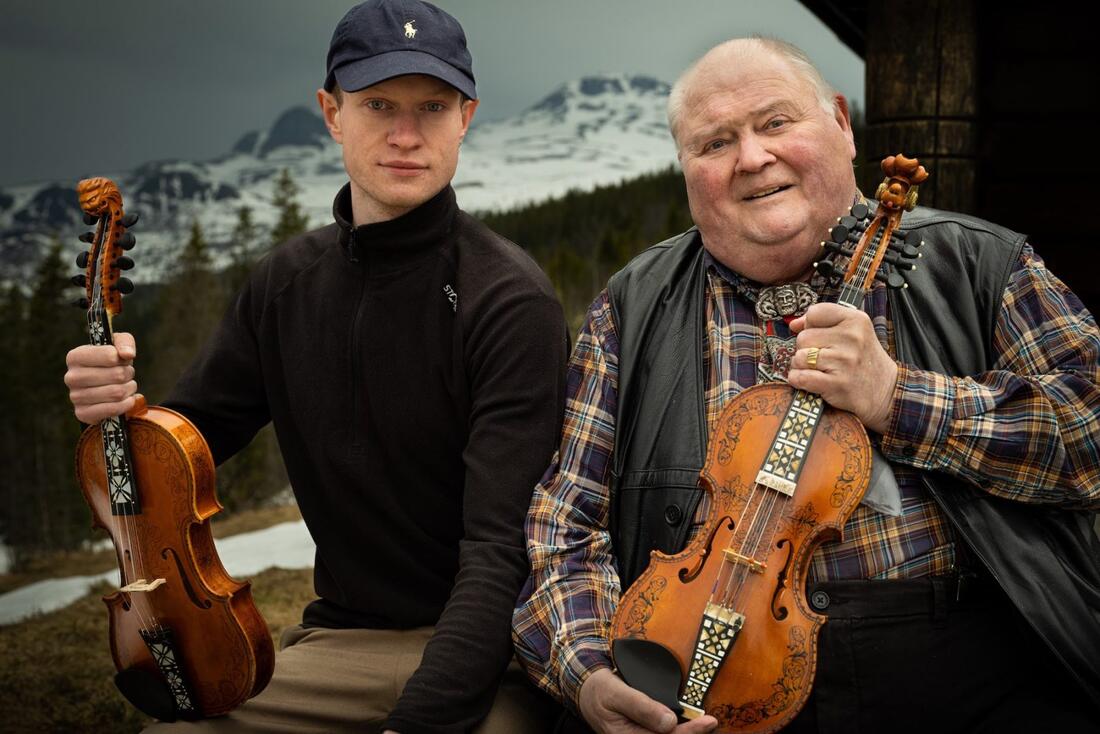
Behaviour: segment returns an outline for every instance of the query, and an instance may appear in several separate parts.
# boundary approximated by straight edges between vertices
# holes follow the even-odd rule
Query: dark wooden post
[[[977,73],[976,12],[974,0],[927,0],[923,2],[870,3],[867,7],[866,73],[865,84],[867,97],[866,170],[858,173],[859,184],[869,196],[883,177],[875,162],[898,151],[919,159],[932,175],[921,189],[920,204],[971,213],[976,209],[977,107]]]

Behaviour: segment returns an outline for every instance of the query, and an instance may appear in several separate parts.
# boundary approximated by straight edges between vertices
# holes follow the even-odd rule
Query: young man
[[[790,706],[780,679],[773,698],[709,707],[714,714],[679,724],[672,710],[627,685],[611,671],[609,626],[621,593],[646,567],[651,549],[674,554],[698,531],[710,505],[696,481],[717,416],[732,397],[759,379],[782,379],[861,419],[896,476],[898,507],[888,513],[863,504],[853,512],[840,541],[823,544],[811,558],[808,599],[815,612],[829,616],[821,632],[812,696],[787,730],[801,732],[890,732],[1097,731],[1096,703],[1100,703],[1100,567],[1090,511],[1100,507],[1100,333],[1093,318],[1016,233],[970,217],[920,208],[903,218],[902,229],[921,233],[924,257],[905,290],[872,289],[860,310],[807,300],[780,311],[779,287],[824,298],[836,293],[814,270],[825,234],[859,197],[852,168],[855,151],[847,106],[798,49],[779,41],[740,38],[712,49],[679,79],[670,96],[669,115],[697,228],[652,248],[614,276],[592,307],[572,356],[561,450],[536,491],[527,522],[532,573],[514,617],[516,649],[532,677],[601,734],[651,732],[696,734],[767,708],[769,716]]]
[[[508,631],[512,605],[527,573],[522,526],[532,489],[553,450],[560,423],[567,338],[562,313],[549,282],[526,253],[457,209],[450,182],[478,99],[464,33],[455,19],[426,2],[371,0],[351,9],[334,31],[320,107],[333,138],[341,145],[350,182],[335,196],[334,223],[284,242],[259,264],[214,335],[165,403],[196,423],[219,463],[244,446],[268,420],[273,421],[299,507],[316,544],[315,601],[304,610],[303,623],[285,633],[272,681],[266,690],[226,718],[201,722],[203,730],[460,732],[472,730],[491,732],[541,731],[543,705],[517,674],[496,692],[512,654]],[[134,339],[119,333],[115,348],[82,346],[69,353],[67,381],[78,418],[89,423],[127,410],[134,401]]]

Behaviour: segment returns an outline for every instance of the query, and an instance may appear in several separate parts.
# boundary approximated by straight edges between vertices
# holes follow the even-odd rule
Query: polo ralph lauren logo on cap
[[[417,29],[413,26],[414,20],[405,23],[404,28],[405,37],[411,39],[416,37]]]

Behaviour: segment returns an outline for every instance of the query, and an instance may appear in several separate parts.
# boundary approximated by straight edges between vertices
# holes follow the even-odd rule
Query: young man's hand
[[[69,395],[77,418],[85,423],[92,424],[109,417],[123,414],[132,409],[138,396],[133,361],[136,356],[136,344],[132,335],[124,332],[113,333],[113,346],[83,345],[72,350],[66,356],[67,369],[64,380],[70,391]]]

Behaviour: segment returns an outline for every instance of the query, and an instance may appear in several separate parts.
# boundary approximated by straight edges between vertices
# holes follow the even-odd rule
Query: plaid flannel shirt
[[[972,480],[993,495],[1029,503],[1052,503],[1086,509],[1100,507],[1100,338],[1095,321],[1074,294],[1044,267],[1041,259],[1026,245],[1007,285],[993,338],[994,370],[974,377],[948,377],[900,364],[889,427],[878,446],[892,463],[902,495],[902,515],[893,518],[860,505],[846,524],[842,541],[823,544],[813,556],[810,579],[907,578],[951,572],[958,554],[953,533],[935,503],[918,487],[917,470],[939,470]],[[575,708],[581,684],[595,670],[610,666],[608,630],[621,591],[609,531],[609,464],[614,443],[617,408],[618,341],[606,290],[594,301],[574,349],[568,372],[566,413],[560,449],[536,489],[526,523],[531,573],[513,618],[513,637],[520,660],[533,680],[563,703]],[[708,267],[705,366],[705,400],[708,426],[712,426],[726,403],[744,387],[754,384],[763,346],[762,323],[735,286],[740,278],[712,259]],[[877,284],[863,303],[882,345],[893,356],[893,339],[884,288]],[[710,502],[704,497],[695,516],[696,531],[705,519]],[[772,322],[784,333],[784,322]]]

